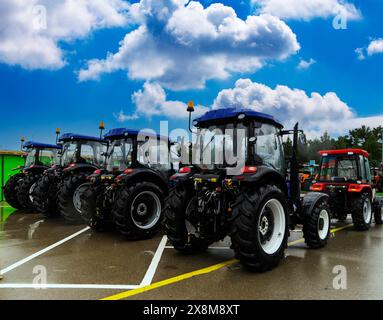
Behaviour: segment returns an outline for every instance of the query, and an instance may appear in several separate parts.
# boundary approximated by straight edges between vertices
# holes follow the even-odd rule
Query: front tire
[[[89,184],[88,180],[86,179],[88,175],[87,173],[73,173],[64,180],[60,186],[58,194],[58,206],[60,211],[62,215],[69,223],[73,223],[77,224],[84,223],[81,214],[81,194],[88,188]]]
[[[98,186],[91,185],[84,193],[81,200],[81,215],[83,219],[94,231],[99,232],[108,231],[113,229],[114,225],[113,223],[111,210],[110,206],[105,206],[104,201],[109,199],[104,199],[104,185],[96,185]]]
[[[164,202],[164,193],[159,186],[150,182],[138,182],[130,186],[123,186],[118,192],[113,210],[113,215],[115,224],[118,231],[125,236],[131,239],[145,239],[153,237],[158,231],[161,225],[162,219],[162,210]]]
[[[288,232],[288,213],[287,202],[284,194],[278,187],[271,185],[265,185],[259,188],[246,189],[235,206],[233,212],[234,220],[231,233],[232,245],[236,255],[243,265],[253,271],[262,272],[270,270],[277,266],[284,257],[284,251],[287,246]]]
[[[352,206],[352,216],[355,229],[359,231],[365,231],[369,229],[371,224],[372,218],[372,204],[371,195],[366,192],[361,194],[359,198],[355,199]]]
[[[10,206],[21,211],[22,207],[19,202],[17,197],[19,185],[19,181],[25,177],[26,176],[22,173],[18,173],[10,177],[4,187],[3,192],[5,200]]]
[[[193,232],[193,225],[197,223],[194,218],[197,207],[197,198],[194,189],[185,185],[180,185],[170,191],[170,193],[166,201],[166,206],[164,210],[165,214],[165,227],[167,236],[170,242],[176,250],[184,254],[191,254],[205,251],[212,243],[212,241],[202,238],[197,234]]]
[[[330,209],[327,200],[323,198],[317,201],[312,208],[311,212],[306,212],[305,219],[303,226],[303,235],[306,243],[310,248],[317,249],[326,246],[328,239],[330,235],[331,221]],[[311,209],[312,203],[307,203],[307,204]]]

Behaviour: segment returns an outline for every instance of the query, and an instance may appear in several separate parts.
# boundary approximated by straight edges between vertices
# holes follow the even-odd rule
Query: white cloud
[[[311,58],[311,59],[307,61],[303,59],[301,59],[297,67],[298,69],[303,70],[309,69],[312,65],[316,63],[316,61],[315,60]]]
[[[213,108],[248,108],[273,115],[278,119],[287,127],[291,127],[298,121],[309,137],[316,137],[327,131],[331,134],[338,135],[347,133],[347,131],[363,124],[375,127],[382,124],[383,119],[383,115],[363,118],[357,116],[349,106],[338,97],[336,93],[330,92],[323,95],[314,92],[309,95],[303,90],[296,89],[292,89],[286,86],[279,85],[274,89],[262,84],[253,82],[249,79],[239,79],[236,83],[234,89],[226,89],[220,92],[214,102]]]
[[[367,48],[367,52],[369,56],[375,55],[376,54],[383,53],[383,39],[378,39],[371,41],[368,47]]]
[[[128,9],[129,4],[122,0],[1,0],[0,5],[0,63],[20,66],[26,69],[59,69],[65,65],[65,57],[59,43],[63,41],[68,42],[89,36],[95,29],[122,26],[128,22],[124,12]]]
[[[173,119],[180,119],[189,117],[187,111],[186,113],[187,106],[184,102],[178,101],[168,101],[164,89],[157,83],[145,82],[143,89],[136,92],[132,95],[132,101],[136,108],[134,113],[130,115],[127,115],[122,111],[115,115],[118,121],[123,122],[136,119],[142,116],[145,117],[150,118],[154,116],[161,116]],[[201,115],[209,110],[207,107],[197,105],[195,109],[194,115],[197,116]]]
[[[252,2],[256,7],[258,12],[271,14],[283,19],[290,19],[303,20],[307,21],[316,18],[326,18],[333,17],[340,14],[344,16],[349,20],[357,20],[362,17],[361,13],[353,4],[348,1],[342,0],[252,0]]]
[[[277,18],[267,14],[256,16],[250,16],[245,20],[239,19],[232,8],[219,3],[215,3],[205,8],[197,1],[175,0],[142,0],[131,7],[129,15],[133,22],[138,24],[138,28],[128,33],[121,42],[118,52],[108,54],[106,58],[101,60],[97,59],[88,61],[88,66],[78,73],[79,81],[98,80],[102,74],[118,71],[126,71],[130,79],[158,82],[162,87],[174,90],[183,90],[193,88],[203,88],[207,80],[214,79],[224,79],[234,73],[247,73],[254,72],[260,68],[269,60],[282,60],[297,52],[300,48],[295,35],[292,31],[284,22]]]
[[[355,53],[356,53],[359,60],[365,60],[366,58],[366,56],[372,56],[374,55],[383,53],[383,39],[381,38],[377,39],[375,39],[370,41],[369,45],[367,47],[363,47],[355,49]]]
[[[360,60],[364,60],[366,59],[365,54],[365,48],[359,48],[355,49],[355,51],[356,55],[357,53],[357,58]]]

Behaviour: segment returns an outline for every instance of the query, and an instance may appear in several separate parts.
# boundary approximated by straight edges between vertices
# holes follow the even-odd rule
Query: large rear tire
[[[167,237],[176,250],[185,254],[190,254],[205,251],[213,242],[203,238],[202,238],[197,234],[193,232],[193,225],[198,221],[194,221],[193,217],[197,207],[196,195],[192,187],[188,187],[185,185],[180,185],[170,191],[170,193],[166,201],[166,206],[164,210],[165,214],[165,225]]]
[[[116,198],[114,206],[112,211],[115,224],[118,231],[125,236],[131,239],[145,239],[153,237],[158,231],[161,226],[162,220],[162,210],[165,196],[163,190],[158,186],[151,182],[138,182],[129,186],[124,186],[119,189]]]
[[[284,257],[284,251],[287,246],[288,232],[288,211],[286,198],[284,194],[278,187],[271,185],[265,185],[259,188],[253,188],[245,189],[243,194],[239,198],[233,210],[233,216],[236,217],[233,223],[231,233],[232,245],[237,257],[243,265],[253,271],[262,272],[270,270],[277,266]]]
[[[304,210],[309,210],[305,214],[305,218],[303,225],[303,234],[306,244],[311,248],[317,249],[326,246],[328,239],[330,235],[331,221],[330,209],[326,198],[323,197],[314,204],[310,199],[307,199]],[[315,201],[315,198],[312,199]]]
[[[22,173],[18,173],[10,177],[4,187],[3,192],[5,200],[10,206],[21,211],[22,207],[19,202],[17,197],[19,185],[19,181],[25,177],[26,176]]]
[[[23,209],[28,211],[32,211],[36,210],[35,206],[34,205],[34,190],[36,187],[38,180],[41,178],[41,174],[36,174],[30,173],[25,176],[25,178],[19,181],[19,186],[17,194],[18,201],[20,205]]]
[[[369,229],[371,224],[372,218],[372,203],[371,196],[368,192],[364,192],[358,198],[353,201],[351,212],[352,212],[352,216],[355,229],[361,231],[365,231]]]
[[[86,179],[89,174],[81,172],[79,173],[74,173],[64,179],[62,183],[58,192],[58,206],[60,211],[62,215],[69,223],[73,223],[77,224],[84,223],[81,214],[81,196],[83,192],[87,189],[89,185],[89,181]]]
[[[47,175],[43,175],[38,181],[35,189],[33,194],[34,196],[34,204],[37,210],[41,213],[48,218],[51,218],[60,216],[60,212],[57,205],[57,198],[58,188],[57,184],[54,180],[54,177]]]

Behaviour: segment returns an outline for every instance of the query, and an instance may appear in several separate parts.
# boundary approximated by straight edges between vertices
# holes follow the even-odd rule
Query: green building
[[[3,195],[3,191],[2,188],[6,183],[9,178],[9,176],[14,174],[18,172],[11,169],[15,169],[19,166],[23,166],[24,164],[24,160],[25,160],[23,156],[25,153],[20,151],[1,151],[0,149],[0,182],[1,186],[0,191],[0,202],[5,200]]]

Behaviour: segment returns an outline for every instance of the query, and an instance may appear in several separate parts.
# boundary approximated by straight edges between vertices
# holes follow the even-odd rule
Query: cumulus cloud
[[[95,59],[88,61],[87,66],[78,73],[79,81],[98,80],[102,74],[122,71],[127,72],[129,79],[151,81],[156,82],[165,88],[175,90],[183,90],[193,88],[203,88],[207,80],[214,79],[224,79],[234,73],[243,73],[254,72],[260,68],[269,60],[282,60],[296,53],[300,48],[296,36],[288,26],[278,18],[268,14],[252,15],[245,20],[240,19],[232,8],[219,3],[215,3],[205,8],[197,1],[175,0],[142,0],[130,7],[129,17],[138,27],[127,34],[120,44],[118,52],[114,53],[109,53],[105,59]]]
[[[96,29],[120,26],[126,25],[127,19],[125,13],[130,5],[122,0],[5,0],[1,0],[0,5],[0,62],[12,65],[18,65],[26,69],[59,69],[65,65],[65,56],[59,44],[61,42],[67,42],[86,37]]]
[[[371,41],[368,47],[367,48],[367,52],[369,56],[375,55],[376,54],[383,53],[383,39],[378,39]]]
[[[161,116],[173,119],[178,119],[187,118],[188,114],[186,111],[187,106],[184,102],[178,101],[168,101],[167,96],[163,88],[157,83],[145,82],[143,89],[136,92],[132,95],[132,101],[136,108],[134,113],[130,115],[127,115],[122,111],[115,115],[118,121],[123,122],[136,119],[142,116],[145,117],[150,118],[154,116]],[[197,116],[201,115],[209,110],[209,108],[197,105],[194,114]]]
[[[307,61],[303,59],[301,59],[297,67],[298,69],[303,70],[309,69],[312,65],[316,63],[316,61],[312,58]]]
[[[366,56],[372,56],[374,55],[383,53],[383,39],[381,38],[377,39],[375,39],[370,41],[369,45],[367,47],[363,47],[355,49],[355,53],[356,53],[359,60],[365,60],[366,58]]]
[[[374,117],[360,118],[353,112],[352,108],[344,102],[333,92],[329,92],[323,95],[315,92],[308,95],[305,91],[297,89],[292,89],[283,85],[278,85],[273,89],[265,85],[259,83],[253,82],[249,79],[239,79],[236,83],[234,88],[222,90],[218,95],[213,104],[213,109],[224,108],[248,108],[273,115],[283,123],[287,127],[292,127],[295,122],[299,122],[309,137],[319,136],[326,131],[331,134],[338,135],[346,133],[350,129],[357,127],[363,124],[373,126],[377,126],[381,124],[383,120],[383,115]]]
[[[326,18],[333,17],[340,14],[350,20],[359,20],[362,16],[360,10],[356,8],[354,4],[344,0],[251,0],[257,9],[257,12],[271,14],[283,19],[290,19],[303,20],[307,21],[316,18]]]

